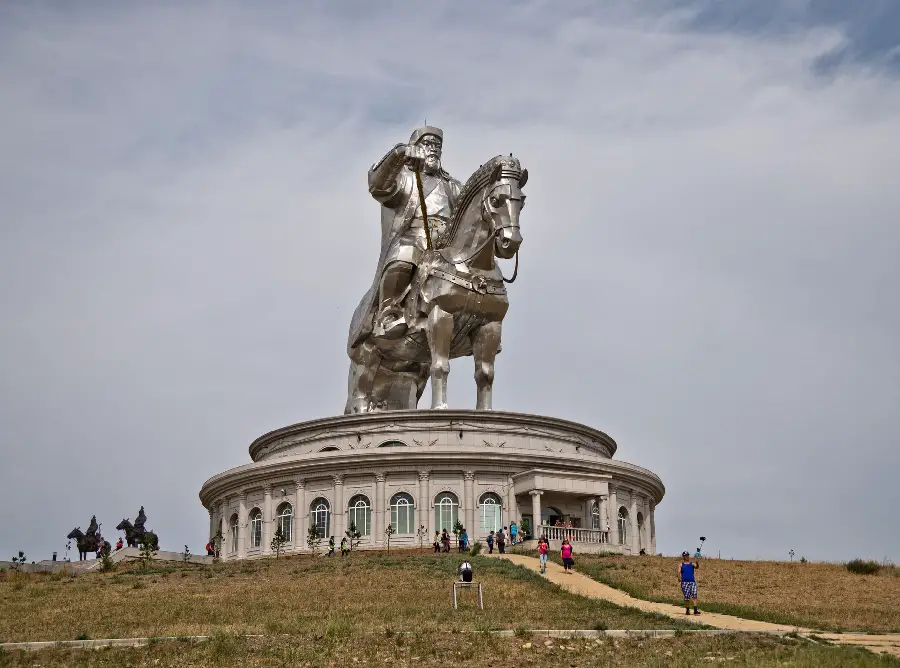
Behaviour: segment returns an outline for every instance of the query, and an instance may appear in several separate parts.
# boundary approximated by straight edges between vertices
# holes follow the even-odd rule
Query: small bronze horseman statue
[[[67,536],[68,539],[75,539],[79,554],[79,561],[87,558],[87,552],[94,552],[98,559],[103,551],[107,553],[112,550],[110,543],[104,540],[100,532],[100,527],[94,514],[91,519],[87,533],[83,533],[79,526],[72,530]]]
[[[145,530],[145,525],[147,518],[142,505],[135,520],[134,526],[127,517],[117,525],[116,529],[125,532],[128,547],[137,547],[143,544],[144,540],[148,540],[153,550],[159,550],[158,537],[154,532]]]

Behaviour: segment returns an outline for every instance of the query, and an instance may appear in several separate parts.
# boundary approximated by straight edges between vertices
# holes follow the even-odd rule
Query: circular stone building
[[[618,445],[602,431],[562,419],[509,412],[473,410],[401,410],[329,417],[285,427],[259,437],[249,448],[252,462],[216,475],[205,482],[199,496],[209,513],[211,537],[221,531],[223,559],[241,559],[269,554],[275,528],[282,527],[286,553],[305,551],[309,526],[316,526],[320,536],[341,538],[353,523],[362,536],[360,548],[382,548],[387,544],[386,527],[392,527],[391,546],[404,547],[430,546],[436,530],[452,532],[458,519],[474,542],[515,521],[526,540],[544,532],[555,546],[567,535],[580,552],[617,551],[630,554],[655,553],[654,509],[665,493],[661,479],[651,471],[613,458]]]

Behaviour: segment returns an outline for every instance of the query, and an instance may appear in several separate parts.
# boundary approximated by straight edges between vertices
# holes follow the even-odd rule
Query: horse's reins
[[[416,169],[415,174],[416,182],[426,238],[426,250],[434,250],[431,236],[430,227],[428,223],[427,212],[420,170]],[[498,227],[467,259],[455,262],[451,262],[441,251],[443,249],[437,249],[437,253],[447,262],[452,264],[456,264],[460,262],[467,263],[478,255],[492,242],[501,234],[502,230],[509,226]],[[518,271],[518,249],[515,255],[515,266],[513,275],[511,279],[506,279],[503,275],[502,270],[497,264],[503,282],[511,284],[516,280]]]

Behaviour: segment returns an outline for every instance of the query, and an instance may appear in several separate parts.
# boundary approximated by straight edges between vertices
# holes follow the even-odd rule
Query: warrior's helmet
[[[410,137],[409,144],[417,144],[424,136],[431,135],[436,137],[443,143],[443,131],[439,128],[431,126],[425,125],[413,131]]]

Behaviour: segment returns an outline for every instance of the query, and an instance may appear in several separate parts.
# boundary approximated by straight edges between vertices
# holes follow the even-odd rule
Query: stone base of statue
[[[588,426],[556,418],[508,412],[465,410],[410,410],[357,414],[319,419],[288,426],[261,436],[249,446],[252,462],[214,476],[204,483],[199,496],[210,515],[210,537],[221,531],[223,559],[237,559],[272,554],[271,542],[279,526],[285,538],[283,553],[308,553],[311,526],[321,541],[316,550],[325,551],[332,535],[338,544],[352,525],[360,535],[358,548],[384,549],[390,532],[390,547],[432,547],[436,532],[449,532],[454,552],[458,551],[453,529],[464,526],[471,542],[485,542],[490,532],[517,527],[517,543],[546,535],[554,548],[567,536],[579,552],[656,553],[654,510],[666,491],[661,480],[651,471],[613,458],[618,446],[607,434]]]

